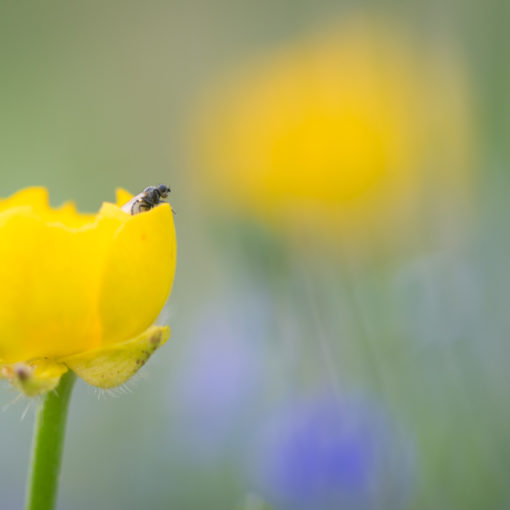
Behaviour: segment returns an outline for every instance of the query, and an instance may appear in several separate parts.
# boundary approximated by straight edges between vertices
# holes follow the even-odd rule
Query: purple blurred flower
[[[219,306],[207,311],[197,325],[172,382],[172,396],[175,415],[172,419],[173,425],[182,426],[181,439],[187,443],[188,454],[205,458],[222,454],[227,450],[234,447],[235,437],[239,432],[256,397],[262,371],[260,367],[260,344],[259,339],[263,332],[262,326],[264,309],[252,301],[245,301],[235,306],[230,306],[228,314],[224,313]],[[251,312],[250,317],[246,317],[247,310]]]
[[[301,401],[278,413],[264,427],[255,457],[255,484],[262,495],[277,509],[308,510],[398,508],[409,491],[412,474],[412,452],[407,439],[398,434],[381,411],[372,405],[358,401],[345,402],[331,395],[324,395],[319,398]]]

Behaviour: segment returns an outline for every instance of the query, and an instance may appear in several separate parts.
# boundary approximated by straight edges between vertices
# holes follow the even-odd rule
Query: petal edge
[[[155,351],[169,339],[171,329],[167,326],[152,326],[140,335],[128,341],[102,347],[88,351],[61,360],[81,378],[90,385],[105,389],[111,388],[121,385],[133,376],[146,362]]]

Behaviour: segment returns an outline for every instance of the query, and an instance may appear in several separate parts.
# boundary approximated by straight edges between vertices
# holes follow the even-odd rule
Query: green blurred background
[[[171,324],[172,338],[125,390],[103,394],[79,382],[71,405],[58,508],[63,509],[305,509],[502,509],[510,507],[510,467],[508,345],[508,272],[501,272],[509,252],[506,194],[509,189],[510,127],[509,6],[500,1],[310,2],[284,0],[248,2],[190,0],[186,2],[0,2],[0,196],[6,196],[23,187],[42,184],[49,189],[53,206],[74,199],[82,210],[94,211],[121,186],[134,193],[159,182],[171,185],[179,247],[176,281],[159,322]],[[374,11],[436,46],[447,45],[461,62],[470,92],[469,115],[475,148],[470,145],[469,198],[454,246],[417,246],[410,250],[375,252],[345,255],[320,242],[298,244],[258,218],[215,213],[215,189],[200,189],[205,169],[197,167],[193,126],[202,102],[224,77],[278,48],[320,31],[334,19],[342,19]],[[36,404],[21,399],[0,413],[0,509],[21,509]],[[7,405],[16,395],[5,383],[0,388],[0,402]]]

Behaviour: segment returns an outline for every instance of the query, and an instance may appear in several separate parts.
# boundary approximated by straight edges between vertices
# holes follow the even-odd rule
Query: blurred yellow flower
[[[469,179],[466,172],[471,156],[471,144],[467,84],[457,60],[447,56],[444,50],[425,49],[396,26],[357,18],[318,35],[299,41],[248,64],[207,95],[205,104],[198,116],[199,129],[193,132],[192,144],[197,166],[204,170],[200,185],[207,195],[217,198],[219,205],[257,218],[273,226],[302,230],[307,227],[334,237],[340,235],[369,238],[382,234],[387,237],[404,228],[416,228],[417,215],[427,206],[432,214],[448,214],[454,201],[463,197]]]
[[[0,279],[2,286],[0,297],[0,358],[1,374],[29,395],[35,395],[54,388],[62,374],[70,368],[90,384],[104,388],[120,385],[135,373],[157,347],[166,341],[169,335],[168,327],[151,326],[168,298],[173,281],[176,258],[176,243],[172,212],[169,204],[162,204],[149,211],[131,216],[119,207],[132,196],[122,190],[118,190],[118,204],[104,203],[97,215],[79,214],[71,202],[53,210],[48,204],[47,191],[43,188],[27,188],[0,202]]]

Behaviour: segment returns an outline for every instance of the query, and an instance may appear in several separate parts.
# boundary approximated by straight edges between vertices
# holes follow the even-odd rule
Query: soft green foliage
[[[388,489],[375,508],[382,510],[500,509],[509,506],[510,488],[505,476],[510,469],[508,350],[510,273],[506,270],[510,245],[508,237],[510,175],[509,126],[508,5],[497,0],[448,3],[441,1],[371,2],[380,13],[402,20],[417,37],[424,33],[435,46],[456,47],[471,78],[476,151],[468,208],[461,231],[448,248],[374,251],[357,256],[327,252],[307,238],[289,241],[241,218],[215,217],[216,210],[194,194],[198,179],[188,127],[199,97],[207,95],[216,78],[248,60],[348,14],[359,1],[296,2],[292,0],[250,2],[192,0],[188,2],[2,2],[0,17],[0,197],[35,183],[49,187],[54,205],[75,196],[81,209],[95,211],[107,192],[119,185],[133,191],[161,182],[170,185],[179,245],[179,261],[171,304],[163,311],[161,323],[172,323],[172,339],[141,377],[115,393],[100,393],[80,382],[74,390],[64,456],[58,508],[123,510],[156,509],[258,510],[271,503],[253,473],[261,434],[290,400],[313,396],[326,389],[343,399],[384,410],[392,434],[368,432],[386,446],[396,441],[408,457],[375,448],[378,463],[372,479]],[[35,405],[20,422],[27,401],[16,402],[0,415],[0,508],[21,508]],[[8,404],[16,395],[2,384],[0,404]],[[416,229],[416,239],[425,247],[433,232]],[[438,212],[432,199],[421,212],[427,219]],[[449,214],[443,216],[444,227],[454,223]],[[340,443],[350,434],[331,438]]]

